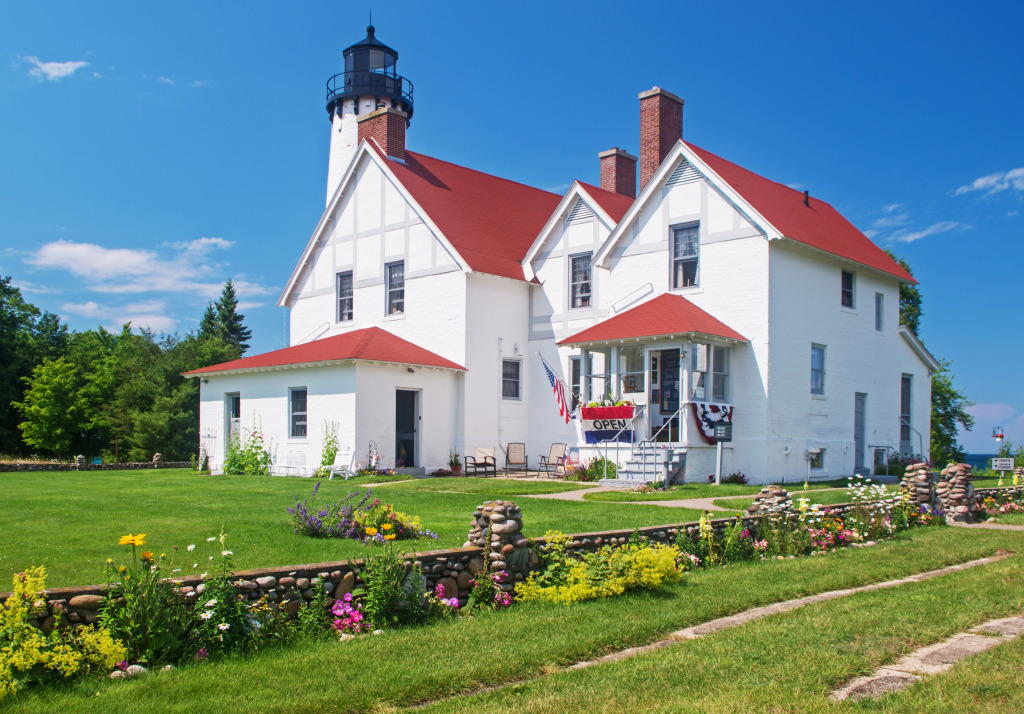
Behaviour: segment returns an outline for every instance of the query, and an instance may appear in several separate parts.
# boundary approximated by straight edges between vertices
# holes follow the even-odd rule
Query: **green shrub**
[[[255,421],[243,439],[239,436],[238,432],[234,432],[229,439],[224,464],[224,473],[234,475],[248,474],[257,475],[269,475],[272,464],[270,454],[265,445],[262,431]]]

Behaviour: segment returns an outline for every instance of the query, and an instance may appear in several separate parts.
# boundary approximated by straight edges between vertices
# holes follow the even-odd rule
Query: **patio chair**
[[[355,454],[353,447],[347,447],[343,450],[339,450],[336,454],[333,465],[328,469],[329,473],[329,480],[332,480],[335,475],[343,475],[346,481],[350,476],[355,476],[354,466]]]
[[[506,476],[511,471],[521,471],[528,474],[528,467],[525,443],[509,443],[506,452],[506,463],[505,470]]]
[[[558,476],[560,469],[564,476],[565,457],[567,446],[565,443],[556,443],[551,445],[549,453],[540,457],[540,464],[537,471]]]
[[[489,474],[496,475],[496,462],[494,454],[494,447],[488,447],[486,448],[476,447],[472,456],[467,455],[465,458],[465,471],[466,475],[476,475],[482,473],[485,477]]]

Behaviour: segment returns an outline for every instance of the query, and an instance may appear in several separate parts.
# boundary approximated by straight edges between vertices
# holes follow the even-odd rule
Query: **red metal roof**
[[[811,196],[808,205],[804,204],[803,193],[763,177],[685,141],[688,147],[786,237],[812,247],[888,273],[904,281],[916,284],[916,280],[829,204]]]
[[[586,191],[612,219],[616,224],[620,221],[634,201],[635,199],[580,181],[579,183]]]
[[[262,354],[218,364],[186,372],[186,376],[220,372],[305,364],[320,362],[348,360],[377,361],[412,365],[436,367],[465,371],[465,368],[434,353],[377,327],[369,327]]]
[[[577,344],[637,338],[695,333],[728,338],[748,342],[744,337],[711,315],[679,295],[665,293],[644,303],[603,321],[568,338],[562,340],[557,344]]]
[[[472,270],[525,281],[521,261],[561,200],[559,195],[406,150],[406,163],[385,157],[386,164],[466,262]],[[384,158],[379,148],[372,140],[369,145]]]

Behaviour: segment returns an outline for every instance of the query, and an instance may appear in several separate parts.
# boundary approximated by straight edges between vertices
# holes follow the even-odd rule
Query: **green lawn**
[[[316,539],[294,535],[286,508],[293,506],[293,497],[308,498],[315,484],[312,479],[269,477],[200,475],[190,470],[8,473],[1,476],[3,507],[0,511],[0,574],[6,584],[9,575],[36,564],[47,567],[49,587],[101,583],[105,559],[124,556],[126,549],[117,545],[120,535],[146,532],[148,546],[158,553],[195,543],[202,545],[224,527],[237,569],[280,566],[341,560],[361,556],[364,548],[359,542],[337,539]],[[579,489],[579,484],[468,478],[422,479],[374,488],[373,494],[406,514],[419,516],[424,526],[440,535],[440,539],[401,543],[404,550],[458,547],[464,543],[473,509],[484,500],[503,499],[518,495]],[[653,506],[621,507],[614,504],[571,502],[532,498],[518,498],[524,513],[524,533],[538,537],[551,528],[570,533],[673,523],[700,518],[699,511]],[[360,487],[337,479],[321,481],[320,498],[334,503]],[[181,550],[177,564],[185,575],[205,570],[204,556],[191,558]],[[0,583],[0,591],[10,590]]]
[[[489,613],[420,629],[392,632],[376,637],[279,649],[120,682],[92,679],[66,688],[25,692],[5,705],[11,712],[203,712],[248,709],[276,712],[376,712],[524,679],[539,677],[493,694],[436,702],[433,711],[506,711],[818,711],[831,706],[825,698],[830,688],[912,649],[989,618],[1019,612],[1024,606],[1024,556],[926,581],[812,606],[695,641],[671,646],[634,660],[544,677],[545,672],[618,649],[650,643],[675,630],[753,607],[813,593],[892,579],[992,554],[1001,548],[1024,552],[1024,534],[951,528],[918,529],[872,548],[852,549],[824,557],[740,564],[694,573],[676,586],[571,606],[525,602],[506,612]],[[982,670],[972,693],[984,702],[987,671]],[[1014,691],[1004,669],[998,691]],[[1020,703],[1019,664],[1014,664],[1018,677],[1014,701]],[[974,711],[953,706],[935,711]],[[962,691],[948,693],[954,703]]]
[[[1012,513],[1010,514],[1001,515],[996,517],[997,523],[1008,525],[1020,525],[1024,526],[1024,514],[1020,513]]]
[[[634,502],[704,498],[712,498],[747,495],[754,496],[765,486],[759,485],[725,484],[717,485],[710,483],[688,483],[672,487],[667,491],[651,493],[635,493],[629,490],[613,491],[605,491],[585,494],[583,499],[591,501],[616,502]],[[810,482],[809,489],[815,491],[822,489],[839,488],[845,489],[848,483],[846,479],[834,479],[826,481]],[[788,489],[798,486],[802,488],[802,481],[797,484],[788,484]],[[747,506],[753,499],[746,502]]]

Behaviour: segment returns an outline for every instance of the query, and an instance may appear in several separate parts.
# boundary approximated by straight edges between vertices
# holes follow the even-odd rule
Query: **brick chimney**
[[[684,99],[655,86],[650,90],[640,93],[641,111],[640,178],[640,189],[643,190],[675,143],[682,138],[683,114]]]
[[[631,198],[636,198],[636,168],[637,158],[623,150],[616,147],[609,150],[599,153],[601,172],[600,188]]]
[[[358,141],[373,138],[387,156],[405,161],[406,133],[408,115],[403,111],[389,107],[379,109],[358,118]]]

